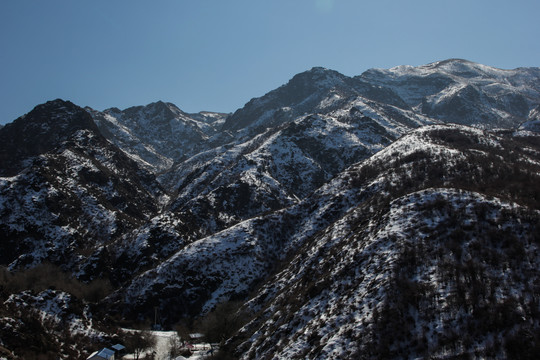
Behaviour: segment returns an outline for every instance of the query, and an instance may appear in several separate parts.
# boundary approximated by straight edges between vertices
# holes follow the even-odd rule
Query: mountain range
[[[31,112],[0,128],[0,351],[0,358],[86,358],[91,351],[117,338],[116,327],[159,321],[164,328],[182,327],[204,332],[221,344],[221,358],[263,359],[488,358],[533,358],[540,350],[540,68],[499,69],[456,58],[416,67],[400,66],[390,69],[372,69],[352,78],[320,66],[296,75],[287,83],[230,114],[206,112],[187,114],[171,103],[157,102],[145,106],[99,111],[59,99],[36,106]],[[210,319],[218,317],[230,320],[226,326]],[[75,340],[87,347],[71,346]]]

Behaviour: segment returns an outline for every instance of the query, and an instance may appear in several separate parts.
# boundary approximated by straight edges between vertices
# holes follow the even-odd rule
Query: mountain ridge
[[[540,88],[537,84],[540,77],[540,68],[521,68],[510,70],[503,70],[460,59],[451,59],[420,66],[401,66],[390,69],[370,69],[358,76],[348,77],[336,71],[320,67],[315,67],[292,77],[287,83],[260,97],[251,99],[245,106],[230,114],[211,113],[211,119],[217,119],[204,126],[196,125],[198,114],[186,114],[171,103],[162,103],[175,109],[179,122],[192,123],[190,132],[185,135],[205,143],[202,148],[179,138],[162,133],[157,138],[169,140],[157,142],[146,134],[133,134],[125,129],[126,121],[133,123],[128,116],[118,125],[104,120],[104,115],[119,114],[147,109],[157,102],[141,107],[133,107],[120,111],[108,109],[103,112],[92,110],[93,117],[109,139],[130,153],[133,158],[138,159],[149,170],[160,173],[170,168],[174,162],[180,162],[209,147],[217,147],[241,139],[246,141],[265,131],[310,114],[325,114],[352,106],[356,101],[369,106],[369,111],[384,112],[395,118],[397,112],[405,119],[413,117],[434,123],[443,122],[453,122],[483,127],[516,127],[527,119],[528,112],[540,102]],[[157,168],[145,160],[159,164]],[[121,128],[112,132],[115,127]]]

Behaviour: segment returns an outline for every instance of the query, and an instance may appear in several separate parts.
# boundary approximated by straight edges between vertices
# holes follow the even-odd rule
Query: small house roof
[[[116,344],[111,347],[111,348],[116,351],[121,351],[125,350],[125,346],[124,346],[120,344]]]
[[[196,339],[203,338],[204,336],[204,334],[198,333],[193,333],[188,336],[192,339]]]
[[[99,360],[103,359],[108,360],[114,359],[114,354],[115,354],[113,350],[106,348],[104,348],[100,350],[91,354],[87,359],[88,360]]]
[[[112,358],[114,355],[114,351],[110,349],[106,348],[103,348],[102,350],[98,352],[98,355],[105,356],[106,356],[107,360],[109,358]]]

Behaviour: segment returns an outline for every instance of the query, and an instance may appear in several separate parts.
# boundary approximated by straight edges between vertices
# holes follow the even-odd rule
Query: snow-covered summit
[[[450,59],[416,67],[410,66],[399,66],[389,69],[370,69],[358,77],[364,81],[390,88],[395,92],[413,109],[425,115],[445,121],[490,128],[501,127],[513,127],[524,121],[531,108],[540,101],[540,89],[537,85],[540,79],[540,68],[521,68],[510,70],[504,70],[460,59]]]
[[[314,67],[309,70],[298,74],[293,77],[288,83],[296,85],[296,83],[301,81],[312,82],[319,88],[326,88],[326,89],[337,86],[344,83],[346,81],[347,77],[334,70],[329,69],[322,67]]]
[[[238,110],[228,117],[223,127],[226,130],[238,131],[249,128],[251,132],[256,132],[291,121],[297,117],[311,112],[327,96],[329,91],[336,90],[345,94],[336,94],[340,97],[351,95],[351,89],[348,83],[349,78],[335,71],[319,67],[315,67],[310,70],[297,74],[285,84],[261,97],[252,99],[242,108]]]
[[[189,114],[184,112],[172,103],[159,101],[145,106],[137,106],[122,110],[115,108],[106,109],[102,112],[87,108],[103,134],[142,166],[154,172],[161,172],[171,167],[173,163],[186,158],[203,149],[206,143],[217,134],[217,129],[223,122],[226,114],[206,112],[195,114]]]
[[[37,106],[27,114],[20,117],[0,130],[0,159],[2,163],[0,170],[0,175],[12,175],[19,171],[24,166],[22,162],[56,148],[80,130],[87,130],[101,137],[96,125],[88,113],[71,102],[58,99]]]
[[[493,77],[502,77],[514,74],[519,70],[506,70],[484,65],[463,59],[447,59],[415,67],[408,65],[401,65],[386,70],[382,69],[373,69],[377,71],[390,74],[396,77],[406,75],[422,75],[426,76],[437,72],[466,78],[469,77],[480,77],[483,75]]]

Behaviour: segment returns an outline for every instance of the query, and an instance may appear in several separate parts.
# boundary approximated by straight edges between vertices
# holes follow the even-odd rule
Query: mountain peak
[[[342,82],[348,77],[334,70],[329,69],[322,67],[313,67],[311,69],[296,75],[291,79],[287,85],[296,83],[296,82],[300,81],[305,83],[305,85],[312,86],[314,85],[320,88],[330,88]]]
[[[444,60],[438,61],[427,65],[429,65],[442,66],[448,64],[458,64],[475,65],[476,63],[465,59],[457,58],[452,58]]]
[[[158,101],[150,103],[146,105],[133,106],[121,111],[114,111],[117,113],[123,113],[129,117],[144,117],[159,118],[166,122],[170,121],[173,118],[180,113],[184,113],[180,109],[173,104],[158,100]],[[113,112],[109,109],[103,112]]]
[[[306,72],[313,73],[324,73],[335,72],[335,71],[324,67],[318,66],[314,66],[316,67],[312,67],[309,71],[308,69]]]
[[[424,69],[432,71],[437,71],[465,78],[471,78],[481,76],[485,74],[493,75],[498,72],[505,71],[490,66],[484,65],[470,61],[469,60],[453,58],[432,63],[419,67],[420,69]]]
[[[58,146],[79,130],[89,130],[99,134],[99,130],[88,112],[71,102],[60,99],[56,99],[37,106],[27,114],[20,117],[0,130],[0,158],[5,165],[1,172],[12,173],[18,171],[21,161],[33,156],[39,155],[51,150]]]
[[[334,88],[347,88],[347,83],[350,78],[336,71],[320,67],[314,67],[309,70],[299,73],[294,76],[285,84],[261,97],[252,99],[243,107],[228,117],[224,125],[223,129],[230,130],[238,130],[251,124],[264,128],[292,120],[296,116],[306,113],[308,109],[314,107],[325,97],[325,93]],[[286,108],[296,108],[297,112],[287,112]]]
[[[76,126],[82,128],[87,128],[89,127],[95,129],[95,126],[89,115],[85,110],[69,101],[59,99],[55,99],[36,106],[30,113],[23,117],[25,122],[33,122],[42,124],[46,123],[52,125],[56,125],[64,128],[72,126]]]
[[[165,102],[161,100],[159,100],[151,103],[146,106],[146,107],[150,108],[166,110],[170,110],[170,108],[172,104],[170,103]]]

